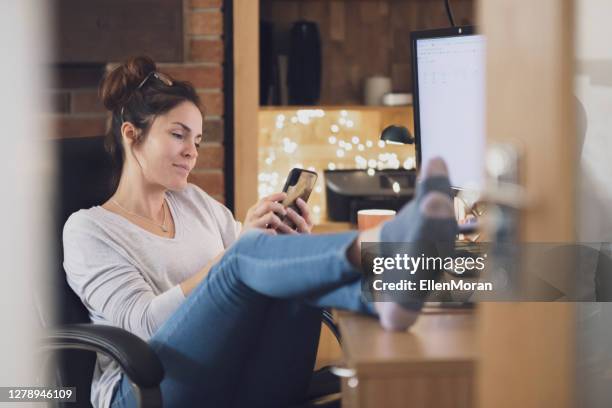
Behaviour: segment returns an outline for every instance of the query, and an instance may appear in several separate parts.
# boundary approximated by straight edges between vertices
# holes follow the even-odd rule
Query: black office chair
[[[53,273],[47,274],[41,287],[51,291],[56,303],[56,313],[52,314],[49,308],[39,302],[42,296],[36,296],[36,305],[40,321],[45,330],[40,349],[52,359],[50,378],[58,386],[77,388],[77,403],[59,403],[57,407],[90,407],[90,387],[97,353],[105,354],[117,362],[134,386],[135,393],[140,407],[162,407],[160,384],[164,376],[164,370],[159,359],[146,342],[121,328],[91,324],[87,310],[80,300],[67,284],[62,264],[63,254],[61,237],[64,223],[72,212],[104,203],[112,194],[110,182],[112,167],[109,155],[105,152],[103,137],[63,139],[53,142],[57,153],[59,177],[55,223],[57,242],[56,246],[58,263]],[[339,392],[339,381],[325,368],[314,373],[306,400],[298,408],[321,407],[340,407],[338,395],[331,399],[329,394]],[[323,320],[340,342],[339,333],[329,313],[324,311]]]

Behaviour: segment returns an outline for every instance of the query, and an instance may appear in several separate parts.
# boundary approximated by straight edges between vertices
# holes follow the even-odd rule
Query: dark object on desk
[[[380,139],[389,143],[396,144],[414,144],[415,140],[406,127],[402,126],[394,125],[390,125],[382,131]]]
[[[301,20],[293,24],[290,34],[290,50],[288,66],[288,76],[287,80],[289,91],[289,105],[314,105],[319,101],[321,85],[321,43],[318,25],[313,22]]]
[[[377,171],[372,175],[367,174],[367,170],[353,169],[351,170],[324,170],[325,178],[328,218],[332,221],[341,221],[356,224],[357,220],[357,212],[362,209],[387,209],[398,210],[413,197],[416,177],[416,170],[393,170],[389,169]]]
[[[46,298],[46,293],[37,293],[33,296],[40,323],[44,330],[40,348],[46,356],[51,356],[50,386],[77,387],[77,401],[72,403],[59,403],[54,406],[72,408],[91,407],[90,391],[96,353],[104,354],[117,362],[134,386],[135,393],[140,395],[140,407],[162,407],[160,384],[164,376],[163,366],[147,342],[127,331],[116,327],[91,324],[87,310],[80,300],[67,284],[62,264],[63,254],[62,246],[58,243],[56,256],[57,262],[48,273],[40,274],[45,279],[35,289],[50,290],[52,298],[57,301],[55,312],[41,301]],[[112,163],[104,148],[104,137],[60,139],[52,142],[58,155],[58,190],[55,222],[56,242],[62,243],[63,225],[70,214],[78,210],[102,204],[112,195],[111,185]],[[308,392],[303,401],[298,403],[299,408],[320,407],[331,407],[335,405],[314,405],[313,399],[326,393],[331,387],[329,370],[322,369],[313,373]],[[339,339],[339,333],[328,311],[323,311],[322,320]]]
[[[468,310],[475,309],[476,303],[469,302],[451,301],[425,301],[422,309],[436,309],[441,311],[446,309],[447,310],[454,310],[461,309]]]
[[[260,24],[260,99],[260,105],[280,105],[281,101],[280,78],[278,62],[278,58],[275,41],[275,30],[273,22],[261,21]]]

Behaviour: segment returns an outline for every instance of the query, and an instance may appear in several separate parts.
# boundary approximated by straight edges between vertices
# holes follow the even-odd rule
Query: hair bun
[[[146,56],[131,57],[129,60],[113,69],[104,76],[100,86],[100,96],[105,108],[112,112],[124,106],[131,94],[149,73],[156,70],[156,65],[152,59]]]

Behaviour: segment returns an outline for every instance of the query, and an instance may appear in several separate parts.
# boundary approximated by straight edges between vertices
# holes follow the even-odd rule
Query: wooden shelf
[[[258,110],[263,111],[291,110],[310,109],[319,109],[331,111],[332,110],[347,110],[370,111],[398,111],[412,109],[413,105],[393,106],[380,106],[358,105],[323,105],[303,106],[291,105],[271,106],[267,105],[265,106],[260,106]]]

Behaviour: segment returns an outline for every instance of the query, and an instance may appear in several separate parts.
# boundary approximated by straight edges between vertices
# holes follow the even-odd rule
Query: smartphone
[[[291,208],[299,214],[301,215],[300,210],[296,203],[297,199],[300,198],[306,202],[307,202],[316,182],[318,176],[316,172],[311,171],[298,168],[294,168],[290,171],[282,191],[287,193],[287,197],[280,203],[286,208]],[[292,228],[296,228],[291,220],[284,216],[281,220]]]

